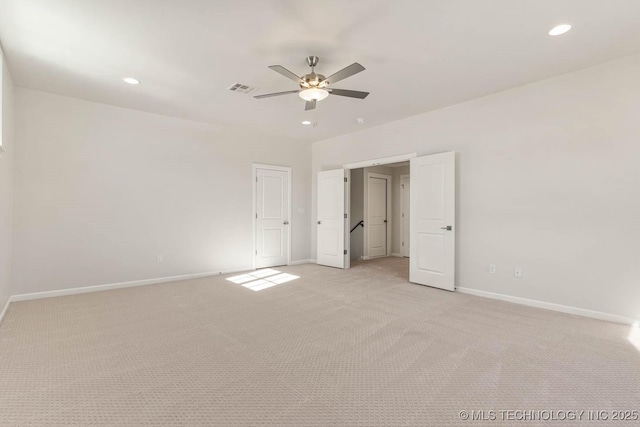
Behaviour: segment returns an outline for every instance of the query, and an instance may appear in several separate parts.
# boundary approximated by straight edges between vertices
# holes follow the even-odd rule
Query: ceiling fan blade
[[[354,63],[341,70],[326,78],[327,84],[332,84],[365,70],[363,66],[358,63]]]
[[[289,91],[274,93],[266,94],[255,96],[254,97],[255,99],[259,99],[283,95],[297,93],[301,91],[299,90],[293,90]]]
[[[269,66],[269,68],[290,79],[294,81],[299,84],[302,82],[302,78],[298,76],[293,73],[280,65],[271,65],[273,66]]]
[[[306,102],[305,107],[305,111],[307,111],[312,110],[316,108],[316,103],[318,102],[314,99],[315,100],[308,101]]]
[[[369,94],[369,92],[355,91],[351,90],[335,89],[329,89],[327,90],[331,93],[329,94],[335,95],[355,98],[362,99],[366,98]]]

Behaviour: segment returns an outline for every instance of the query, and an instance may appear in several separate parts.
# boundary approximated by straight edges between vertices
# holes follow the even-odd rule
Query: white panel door
[[[348,193],[345,191],[347,171],[343,169],[318,172],[317,227],[317,264],[340,268],[348,268],[348,256],[345,252],[347,236],[345,232],[346,228],[346,207],[345,198]]]
[[[401,179],[401,185],[402,203],[401,207],[402,213],[402,240],[401,253],[403,257],[410,257],[410,176],[403,176]]]
[[[453,291],[455,290],[455,152],[448,152],[439,154],[415,158],[411,159],[410,217],[410,281],[416,283]]]
[[[383,178],[368,176],[368,220],[366,225],[368,232],[368,251],[369,257],[378,257],[387,255],[387,179]]]
[[[260,268],[284,265],[288,264],[289,238],[289,181],[288,172],[280,170],[256,169],[257,178],[256,205],[257,209],[256,220],[256,268]]]

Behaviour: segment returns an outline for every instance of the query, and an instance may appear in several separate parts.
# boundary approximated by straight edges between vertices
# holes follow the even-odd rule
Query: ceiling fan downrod
[[[314,67],[317,66],[317,65],[319,61],[319,57],[315,56],[308,56],[306,59],[307,64],[312,68],[312,72],[314,72]]]

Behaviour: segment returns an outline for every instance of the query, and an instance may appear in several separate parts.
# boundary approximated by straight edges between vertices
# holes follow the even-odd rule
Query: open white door
[[[431,286],[451,291],[455,291],[455,152],[448,152],[439,154],[415,158],[411,159],[410,218],[410,282]]]
[[[348,239],[346,222],[347,202],[348,192],[346,188],[349,171],[342,169],[318,172],[317,227],[317,264],[340,268],[349,268],[349,257],[346,252]]]

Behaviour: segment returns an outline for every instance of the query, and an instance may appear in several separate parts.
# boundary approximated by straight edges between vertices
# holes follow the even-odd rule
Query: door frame
[[[407,213],[404,209],[405,201],[405,189],[402,187],[404,179],[410,180],[411,174],[403,174],[399,176],[400,182],[400,193],[401,195],[400,200],[401,214],[405,214],[401,218],[400,225],[401,239],[401,249],[400,253],[401,257],[410,257],[410,238],[409,241],[409,245],[404,246],[402,245],[405,241],[405,237],[404,233],[405,229],[405,223],[407,220]],[[410,196],[409,198],[409,204],[410,202]],[[410,165],[409,168],[410,171]],[[410,221],[410,215],[409,218]]]
[[[287,265],[291,265],[291,248],[293,223],[292,212],[292,167],[252,163],[252,232],[253,236],[252,259],[252,269],[256,270],[257,244],[257,169],[263,169],[287,172],[288,180],[288,213],[289,229],[287,247]]]
[[[349,171],[355,169],[401,162],[409,160],[413,158],[418,157],[417,153],[408,153],[404,154],[382,158],[361,161],[343,164],[343,168]],[[345,247],[350,247],[350,233],[345,233]],[[455,187],[456,191],[456,201],[459,193],[458,190],[458,180],[456,179]],[[437,153],[423,153],[421,156],[433,155],[443,153],[439,152]],[[459,208],[457,204],[456,205],[455,217],[457,218],[459,214]],[[455,158],[455,162],[458,166],[458,155],[456,152]],[[347,210],[349,218],[351,215],[350,205]],[[460,172],[456,166],[456,178]],[[410,176],[413,175],[410,167]],[[458,288],[454,284],[454,289]],[[457,238],[457,232],[456,234],[456,240]]]
[[[390,256],[391,252],[391,242],[393,222],[392,219],[392,211],[393,207],[392,202],[392,193],[393,189],[392,184],[393,176],[374,172],[366,172],[366,186],[367,190],[364,194],[365,220],[364,247],[363,260],[367,260],[372,258],[369,252],[369,240],[370,230],[369,226],[370,220],[369,216],[370,212],[369,205],[370,178],[386,179],[386,215],[387,219],[386,234],[386,243],[385,256]]]
[[[410,160],[409,159],[417,157],[417,153],[408,153],[406,154],[398,155],[375,159],[367,160],[345,164],[343,166],[344,169],[356,169],[369,167],[374,166],[378,166],[388,164],[398,163]]]

